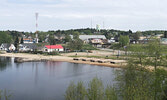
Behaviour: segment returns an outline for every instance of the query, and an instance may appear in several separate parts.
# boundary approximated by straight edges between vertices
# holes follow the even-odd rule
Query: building
[[[91,45],[95,47],[100,47],[98,48],[102,47],[103,42],[102,39],[91,39],[90,41]]]
[[[89,40],[96,39],[101,39],[99,40],[103,39],[102,40],[107,38],[103,35],[79,35],[79,38],[83,41],[85,42],[83,43],[89,43],[91,41]],[[73,39],[73,35],[70,35],[72,39]]]
[[[0,47],[0,50],[9,51],[7,50],[11,51],[15,51],[16,49],[16,48],[13,44],[3,43],[2,43]]]
[[[44,52],[52,52],[56,51],[60,52],[64,51],[64,47],[63,49],[62,45],[45,45],[44,50]]]
[[[31,38],[23,38],[23,43],[34,43],[33,39]]]
[[[114,37],[112,37],[109,41],[108,39],[108,43],[115,43],[116,42]]]
[[[36,51],[37,49],[37,45],[35,44],[27,43],[23,43],[25,44],[20,44],[19,47],[19,51]]]

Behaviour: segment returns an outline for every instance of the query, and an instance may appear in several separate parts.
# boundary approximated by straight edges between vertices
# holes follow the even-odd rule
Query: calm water
[[[14,63],[14,58],[9,58],[1,57],[0,60],[0,89],[4,89],[8,90],[12,93],[12,97],[11,100],[64,100],[64,95],[67,88],[71,81],[75,82],[82,81],[86,84],[93,78],[97,76],[99,78],[101,78],[105,85],[106,84],[113,84],[114,82],[114,71],[115,69],[107,67],[91,65],[81,64],[77,64],[65,62],[53,62],[49,61],[45,62],[32,62],[18,63]]]

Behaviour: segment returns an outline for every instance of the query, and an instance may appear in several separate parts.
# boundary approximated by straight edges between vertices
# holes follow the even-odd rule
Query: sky
[[[35,18],[35,13],[37,12],[39,13],[38,24],[38,31],[59,30],[57,29],[63,30],[83,28],[91,28],[91,21],[92,23],[92,28],[96,28],[96,24],[100,25],[100,28],[110,29],[127,30],[137,31],[154,30],[167,30],[167,10],[166,3],[167,5],[167,0],[0,0],[0,30],[12,30],[33,32],[37,29],[35,27],[36,23]]]

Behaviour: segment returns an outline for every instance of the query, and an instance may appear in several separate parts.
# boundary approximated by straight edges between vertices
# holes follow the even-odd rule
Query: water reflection
[[[8,57],[0,57],[0,71],[6,70],[7,68],[8,67],[12,67],[10,66],[11,64],[11,59]]]

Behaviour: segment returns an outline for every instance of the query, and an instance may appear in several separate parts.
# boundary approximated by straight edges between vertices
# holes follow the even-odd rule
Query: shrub
[[[82,48],[84,50],[96,50],[98,49],[89,44],[84,44]]]
[[[85,88],[83,84],[83,82],[78,82],[78,83],[76,86],[73,82],[71,83],[66,91],[65,98],[67,100],[117,100],[117,95],[114,88],[112,86],[108,86],[105,91],[104,88],[104,87],[101,80],[97,78],[93,78],[95,79],[92,79],[92,81],[90,81],[88,85],[88,89]]]
[[[9,93],[9,91],[4,90],[0,90],[0,100],[10,100],[10,99],[12,95],[13,94]]]
[[[116,43],[112,44],[110,48],[113,49],[120,49],[120,47],[121,47],[119,43]]]
[[[59,55],[59,52],[55,51],[53,52],[48,53],[48,55]]]

